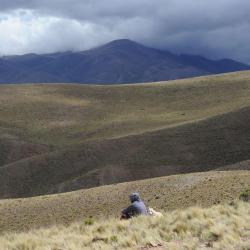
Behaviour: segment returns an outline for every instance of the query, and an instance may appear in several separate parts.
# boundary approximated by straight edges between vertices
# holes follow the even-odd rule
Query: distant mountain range
[[[191,55],[176,55],[170,52],[147,47],[127,39],[123,39],[113,41],[102,46],[81,52],[67,52],[48,54],[29,54],[18,56],[5,56],[0,58],[0,83],[78,83],[101,84],[136,83],[177,79],[205,75],[223,73],[237,71],[250,70],[250,66],[230,59],[216,60],[210,60],[201,56]]]

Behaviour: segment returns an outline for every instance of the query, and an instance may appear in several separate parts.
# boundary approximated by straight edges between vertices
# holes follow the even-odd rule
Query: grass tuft
[[[89,217],[90,218],[85,219],[84,223],[86,224],[84,225],[93,225],[94,223],[94,222],[93,218]]]
[[[245,191],[240,194],[240,199],[246,202],[249,202],[250,200],[250,189],[249,189]]]

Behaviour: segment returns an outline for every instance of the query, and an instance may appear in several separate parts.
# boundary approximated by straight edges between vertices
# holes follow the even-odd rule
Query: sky
[[[176,53],[197,54],[216,59],[221,58],[230,58],[250,64],[250,0],[245,0],[0,0],[0,54],[48,53],[68,50],[79,51],[95,47],[110,41],[124,38],[133,40],[148,46],[172,51]]]

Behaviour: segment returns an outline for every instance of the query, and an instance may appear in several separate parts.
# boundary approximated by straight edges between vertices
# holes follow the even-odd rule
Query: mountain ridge
[[[0,58],[0,83],[74,83],[107,84],[137,83],[178,79],[206,75],[224,73],[245,70],[250,70],[250,66],[230,59],[214,60],[210,60],[198,55],[188,55],[186,54],[176,55],[166,50],[161,50],[147,47],[136,42],[126,39],[115,40],[98,47],[83,51],[77,52],[70,51],[47,54],[36,54],[32,53],[18,56],[5,56]]]

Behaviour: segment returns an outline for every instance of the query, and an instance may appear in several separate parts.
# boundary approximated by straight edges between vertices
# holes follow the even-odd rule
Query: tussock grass
[[[217,205],[210,208],[191,207],[184,210],[177,210],[170,212],[165,212],[163,217],[138,217],[128,221],[120,221],[114,218],[106,219],[101,219],[87,223],[83,220],[68,226],[54,226],[49,228],[30,231],[18,234],[10,233],[3,234],[0,238],[0,242],[1,250],[43,250],[47,249],[60,250],[101,249],[144,249],[152,247],[156,249],[202,249],[206,248],[219,249],[249,249],[250,243],[250,204],[238,201],[229,204]]]

